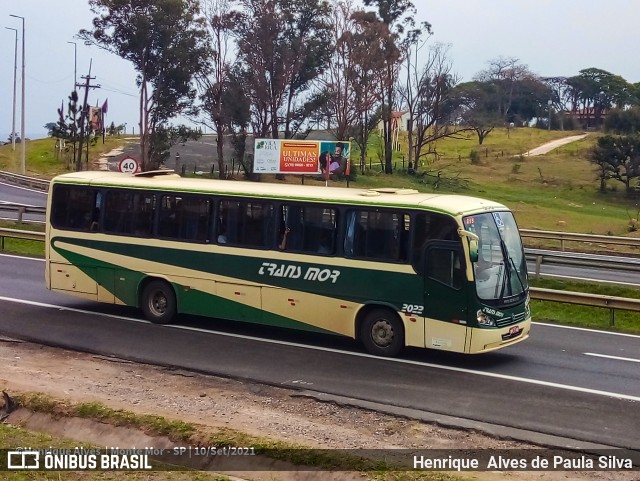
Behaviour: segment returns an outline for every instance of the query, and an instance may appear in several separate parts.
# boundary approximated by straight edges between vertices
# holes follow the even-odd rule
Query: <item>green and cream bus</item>
[[[53,179],[48,201],[46,239],[46,281],[48,289],[97,301],[139,307],[150,322],[168,324],[180,313],[348,336],[362,342],[369,353],[394,357],[405,345],[464,353],[488,352],[523,341],[529,336],[531,321],[525,256],[513,214],[504,205],[472,197],[421,193],[408,189],[360,189],[180,178],[170,170],[136,174],[84,172],[61,175]]]

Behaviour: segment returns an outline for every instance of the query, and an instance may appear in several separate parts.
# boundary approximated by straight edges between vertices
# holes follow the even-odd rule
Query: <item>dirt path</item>
[[[536,156],[545,154],[563,145],[580,140],[586,137],[589,134],[583,134],[579,135],[571,136],[559,139],[546,143],[527,152],[522,155],[526,156]]]
[[[257,436],[264,436],[311,447],[341,449],[388,449],[399,448],[422,449],[517,449],[532,447],[518,442],[496,439],[474,431],[451,429],[410,419],[299,396],[297,391],[145,365],[0,338],[0,389],[10,393],[41,392],[56,398],[73,402],[99,402],[113,409],[122,409],[140,414],[154,414],[203,426],[230,428]],[[631,473],[601,472],[493,472],[464,473],[468,478],[483,481],[596,481],[628,481]],[[106,428],[94,429],[79,420],[59,426],[55,420],[28,425],[23,414],[14,413],[8,420],[35,430],[56,434],[62,432],[67,437],[103,446]],[[254,473],[242,477],[246,479],[298,481],[292,473]],[[113,428],[111,442],[122,447],[139,442],[141,433],[126,432],[118,441],[118,433]],[[346,478],[338,473],[334,476],[325,475],[313,481],[326,480],[339,481]]]

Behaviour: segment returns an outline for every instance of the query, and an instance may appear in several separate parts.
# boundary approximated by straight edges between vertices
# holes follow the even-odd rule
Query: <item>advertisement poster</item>
[[[102,111],[100,107],[89,107],[90,129],[95,132],[101,132],[103,128],[102,121]]]
[[[334,175],[349,175],[349,163],[350,143],[346,141],[314,141],[286,139],[256,139],[253,172],[257,173],[280,174],[305,174],[330,176]]]

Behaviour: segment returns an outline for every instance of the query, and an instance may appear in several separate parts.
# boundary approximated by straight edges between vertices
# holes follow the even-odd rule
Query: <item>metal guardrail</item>
[[[0,180],[1,180],[17,185],[29,187],[38,190],[45,192],[48,192],[50,183],[50,180],[46,179],[41,179],[17,174],[3,171],[0,171]]]
[[[635,299],[604,295],[584,293],[569,291],[554,290],[542,288],[532,288],[530,290],[530,296],[532,299],[562,303],[566,303],[606,308],[610,309],[610,326],[613,326],[615,322],[615,309],[640,312],[640,299]]]
[[[561,245],[561,250],[564,251],[565,247],[565,242],[570,241],[607,244],[622,245],[640,247],[640,238],[635,238],[620,236],[612,236],[585,234],[571,233],[556,231],[548,231],[525,229],[519,229],[520,235],[524,238],[535,238],[542,239],[559,240]]]
[[[25,213],[40,214],[44,215],[46,212],[46,207],[42,206],[26,206],[21,204],[5,203],[0,203],[0,212],[4,211],[13,212],[17,212],[17,222],[19,223],[28,222],[23,219]]]
[[[558,265],[580,267],[587,267],[616,270],[621,271],[640,272],[640,258],[636,258],[617,256],[609,256],[579,253],[571,253],[533,249],[525,249],[525,256],[527,260],[535,262],[535,269],[533,273],[536,277],[542,275],[541,270],[542,264]]]
[[[40,241],[45,242],[45,233],[43,232],[13,229],[4,228],[0,227],[0,250],[3,251],[5,250],[5,238],[14,238],[18,239]]]

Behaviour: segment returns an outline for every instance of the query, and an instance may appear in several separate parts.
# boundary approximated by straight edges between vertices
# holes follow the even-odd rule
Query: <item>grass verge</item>
[[[535,321],[556,323],[564,325],[597,329],[603,329],[620,332],[640,334],[640,312],[616,310],[614,316],[613,325],[611,321],[611,309],[545,301],[531,300],[531,306],[532,314]],[[531,286],[557,290],[562,290],[637,299],[640,299],[640,288],[628,287],[615,285],[555,279],[531,278],[530,282]]]
[[[44,242],[38,241],[19,239],[8,237],[0,237],[0,252],[33,257],[45,257]],[[0,220],[0,227],[17,230],[25,230],[39,232],[44,232],[44,225],[23,223]]]
[[[213,428],[180,421],[176,421],[153,415],[139,415],[128,411],[112,409],[100,403],[71,403],[38,393],[26,393],[15,396],[18,405],[32,411],[50,415],[55,418],[63,417],[80,417],[116,426],[134,428],[152,436],[165,436],[179,445],[204,446],[240,446],[253,447],[258,455],[274,460],[283,461],[298,467],[322,471],[358,471],[362,473],[363,479],[409,481],[466,481],[472,478],[438,472],[410,472],[398,469],[399,464],[390,459],[389,453],[385,454],[385,460],[371,459],[343,453],[338,450],[315,449],[305,446],[252,435],[228,428]],[[0,442],[4,446],[29,446],[33,448],[72,448],[82,446],[88,449],[92,447],[69,439],[55,439],[46,435],[0,425]],[[187,477],[181,477],[184,473],[171,473],[171,477],[166,477],[167,473],[145,473],[144,477],[139,478],[137,473],[96,473],[67,477],[65,472],[65,479],[114,480],[125,479],[142,479],[146,480],[165,479],[217,480],[228,479],[202,473],[192,473]],[[14,477],[5,478],[14,481],[21,481],[29,479],[59,480],[58,474],[44,472],[40,478],[22,477],[26,473],[16,473]],[[154,478],[153,474],[165,474]]]

